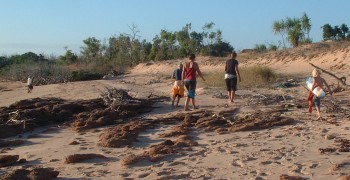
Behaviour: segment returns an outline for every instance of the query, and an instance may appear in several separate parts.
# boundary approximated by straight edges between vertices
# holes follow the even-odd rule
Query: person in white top
[[[29,92],[30,94],[33,89],[33,83],[32,85],[33,81],[33,79],[30,75],[27,80],[28,94]]]

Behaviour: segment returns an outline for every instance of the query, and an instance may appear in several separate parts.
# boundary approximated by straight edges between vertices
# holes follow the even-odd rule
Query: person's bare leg
[[[180,100],[180,96],[178,96],[176,106],[176,107],[180,106],[178,105]]]
[[[184,110],[187,111],[189,111],[188,106],[190,99],[189,97],[186,97]]]
[[[230,98],[231,102],[232,104],[234,102],[235,92],[234,90],[231,90],[231,100]]]
[[[195,99],[193,98],[191,98],[193,107],[193,109],[197,109],[196,105],[195,104]]]
[[[175,97],[173,95],[172,100],[172,105],[170,106],[174,107],[174,105]]]
[[[228,93],[228,102],[231,102],[231,91],[227,91]]]
[[[316,106],[317,114],[317,120],[320,120],[321,119],[320,110],[320,106]]]

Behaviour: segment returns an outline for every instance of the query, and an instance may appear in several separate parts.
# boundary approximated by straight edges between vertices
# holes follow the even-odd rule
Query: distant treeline
[[[93,77],[101,77],[95,73],[106,74],[112,70],[123,71],[127,68],[131,67],[143,62],[147,62],[151,60],[158,61],[182,58],[187,57],[190,53],[194,53],[198,55],[209,56],[226,56],[235,49],[222,38],[222,33],[220,29],[213,30],[215,23],[211,22],[204,25],[201,32],[193,31],[190,23],[185,25],[181,30],[173,32],[163,29],[153,38],[152,42],[140,39],[139,30],[135,24],[129,27],[131,33],[122,33],[110,37],[102,41],[94,37],[89,37],[83,41],[80,54],[77,54],[67,47],[65,47],[65,53],[57,57],[52,56],[48,58],[41,54],[37,54],[30,52],[21,55],[3,56],[0,57],[0,73],[14,80],[22,80],[34,71],[38,74],[43,74],[40,68],[47,65],[64,67],[71,70],[73,75],[84,75],[94,74]],[[46,69],[44,74],[49,75],[56,74]],[[85,77],[82,78],[78,77],[77,80],[82,79],[90,79]],[[21,77],[18,77],[14,74],[21,74]]]
[[[33,74],[42,77],[50,77],[47,83],[51,81],[58,82],[70,80],[86,80],[99,78],[112,70],[121,72],[128,68],[144,62],[177,59],[186,57],[191,53],[204,56],[214,56],[219,57],[226,56],[234,50],[233,46],[222,38],[222,32],[218,29],[214,29],[215,23],[211,22],[205,24],[200,32],[193,30],[191,23],[187,24],[177,31],[169,31],[165,29],[161,29],[159,34],[155,36],[151,43],[144,39],[140,39],[140,31],[136,25],[129,26],[130,33],[121,33],[118,35],[114,35],[104,40],[100,40],[94,37],[89,37],[83,41],[83,45],[79,54],[74,53],[69,47],[65,47],[65,51],[64,55],[47,57],[41,54],[38,55],[32,52],[28,52],[21,55],[4,56],[0,56],[0,74],[7,79],[18,80],[24,80],[28,75]],[[285,41],[290,43],[290,47],[296,47],[302,44],[312,43],[312,39],[310,38],[311,20],[306,13],[300,18],[288,18],[273,22],[272,31],[282,36],[283,47],[281,41],[278,46],[274,44],[256,44],[253,50],[257,52],[275,51],[282,48],[286,48]],[[333,27],[326,23],[322,28],[323,32],[323,40],[350,40],[349,29],[346,24]],[[54,76],[59,76],[63,78],[52,80]]]
[[[199,54],[205,56],[225,56],[235,49],[229,43],[223,40],[221,30],[212,30],[215,24],[211,22],[204,25],[201,32],[193,31],[190,23],[185,25],[181,30],[173,32],[163,29],[153,39],[151,43],[140,39],[139,31],[136,25],[129,27],[131,32],[130,34],[124,33],[109,38],[103,42],[95,37],[89,37],[83,41],[84,45],[81,50],[81,60],[88,63],[94,62],[100,65],[113,67],[132,66],[142,62],[146,62],[151,60],[158,61],[182,58],[187,56],[191,53]],[[78,58],[67,49],[67,53],[59,58],[63,63],[74,63]]]

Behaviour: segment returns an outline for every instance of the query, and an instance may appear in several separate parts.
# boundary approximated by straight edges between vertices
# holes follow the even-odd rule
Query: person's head
[[[231,58],[234,59],[237,57],[237,53],[235,52],[231,52]]]
[[[194,61],[196,57],[195,54],[191,53],[193,54],[190,54],[189,59],[193,61]]]
[[[178,65],[179,69],[182,69],[183,68],[183,64],[181,63]]]
[[[315,68],[312,72],[312,76],[315,77],[317,77],[321,74],[319,70]]]

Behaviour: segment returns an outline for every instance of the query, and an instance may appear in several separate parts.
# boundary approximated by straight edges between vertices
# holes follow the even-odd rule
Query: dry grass
[[[252,67],[248,67],[240,68],[240,73],[242,80],[242,82],[238,82],[239,89],[240,88],[250,88],[263,87],[267,87],[272,84],[270,83],[275,83],[277,78],[277,76],[273,71],[271,68],[267,67],[258,66],[254,66]],[[225,72],[215,72],[217,73],[212,72],[204,75],[206,80],[205,85],[211,87],[222,87],[222,88],[226,87],[224,77]],[[201,81],[201,79],[198,80]]]

